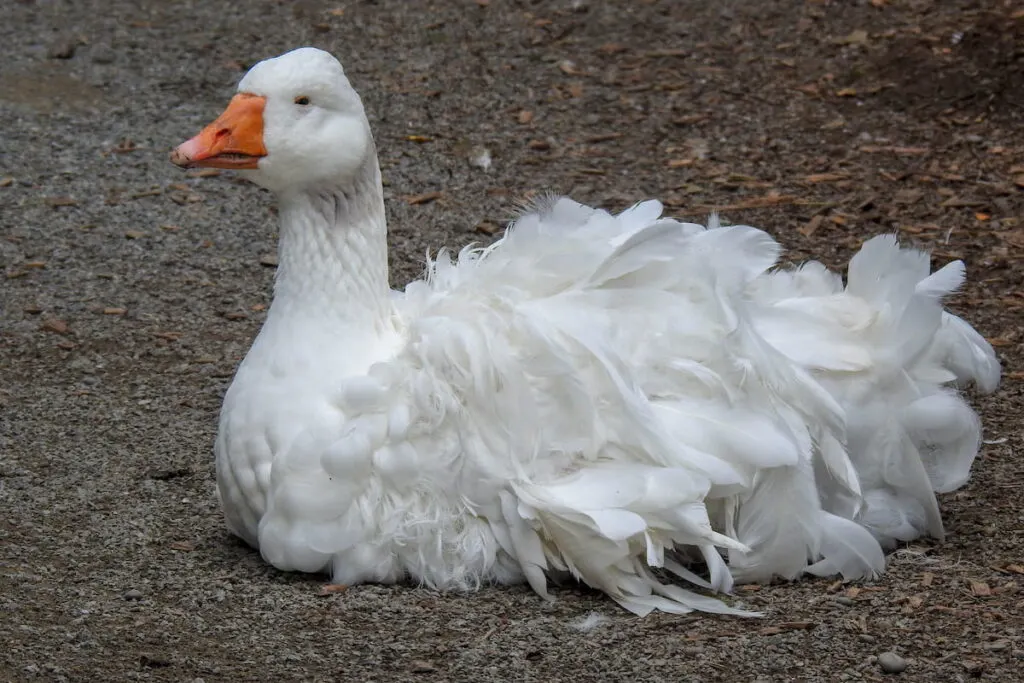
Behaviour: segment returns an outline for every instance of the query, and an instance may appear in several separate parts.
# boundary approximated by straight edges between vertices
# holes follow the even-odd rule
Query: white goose
[[[847,283],[814,262],[794,270],[772,270],[781,248],[768,234],[750,227],[687,224],[660,217],[661,204],[649,200],[615,216],[563,199],[542,202],[489,248],[462,250],[454,264],[444,253],[402,293],[389,290],[384,205],[377,155],[363,107],[336,58],[305,47],[253,66],[223,116],[172,153],[175,164],[236,169],[276,194],[280,204],[280,257],[273,304],[224,401],[216,447],[218,489],[229,527],[279,569],[331,573],[337,583],[416,581],[443,590],[527,581],[542,596],[550,579],[567,573],[605,592],[630,611],[745,613],[709,596],[658,579],[651,569],[662,567],[695,586],[727,594],[734,582],[804,574],[870,577],[884,571],[883,549],[926,533],[941,538],[943,530],[935,495],[964,484],[979,445],[979,420],[951,385],[995,389],[1001,369],[989,344],[964,321],[944,311],[940,300],[963,282],[964,266],[957,261],[930,275],[927,254],[900,248],[888,234],[868,241],[850,263]],[[694,558],[707,565],[706,576],[689,569]]]

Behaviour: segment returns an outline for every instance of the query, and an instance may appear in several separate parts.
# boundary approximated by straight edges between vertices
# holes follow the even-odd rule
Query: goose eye
[[[301,106],[306,106],[310,104],[310,98],[306,96],[300,96],[295,98],[294,103]]]

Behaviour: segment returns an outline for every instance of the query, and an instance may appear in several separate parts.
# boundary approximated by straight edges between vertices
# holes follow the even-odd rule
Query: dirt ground
[[[1024,196],[1024,3],[999,0],[434,0],[166,1],[4,0],[0,5],[0,558],[0,681],[351,681],[612,680],[675,681],[1020,680],[1024,662],[1024,466],[1015,454],[1021,450]],[[278,573],[225,532],[214,498],[212,443],[221,396],[262,321],[273,275],[276,226],[269,196],[227,174],[185,173],[167,163],[167,151],[219,113],[247,65],[306,43],[338,54],[371,113],[386,177],[396,286],[418,275],[427,249],[489,239],[527,192],[551,190],[618,210],[641,198],[661,197],[675,216],[698,220],[717,207],[728,221],[764,226],[790,248],[789,261],[813,257],[841,266],[863,238],[888,230],[934,251],[935,262],[965,258],[971,282],[952,305],[997,345],[1007,375],[999,392],[974,400],[984,419],[986,441],[969,486],[941,500],[949,538],[898,550],[880,581],[850,587],[823,579],[739,589],[746,604],[768,613],[762,620],[657,615],[638,620],[598,594],[567,586],[547,605],[523,587],[452,596],[410,587],[359,587],[322,596],[323,578]],[[886,675],[876,657],[891,651],[904,658],[905,672]],[[494,157],[487,172],[470,163],[480,146]],[[606,618],[588,632],[578,626],[591,612]]]

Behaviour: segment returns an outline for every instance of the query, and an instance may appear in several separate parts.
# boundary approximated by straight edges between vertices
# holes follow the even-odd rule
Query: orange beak
[[[263,113],[266,101],[264,97],[243,93],[233,97],[225,111],[213,122],[194,137],[178,146],[171,154],[171,162],[184,168],[205,167],[231,169],[256,169],[259,159],[267,155],[263,140]]]

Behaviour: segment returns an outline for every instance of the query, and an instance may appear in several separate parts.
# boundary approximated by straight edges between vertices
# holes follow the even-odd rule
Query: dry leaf
[[[929,572],[923,572],[921,579],[921,585],[926,587],[931,586],[933,582],[935,577],[933,573]]]
[[[970,581],[972,594],[981,597],[991,596],[992,592],[988,584],[984,582],[976,581]]]

